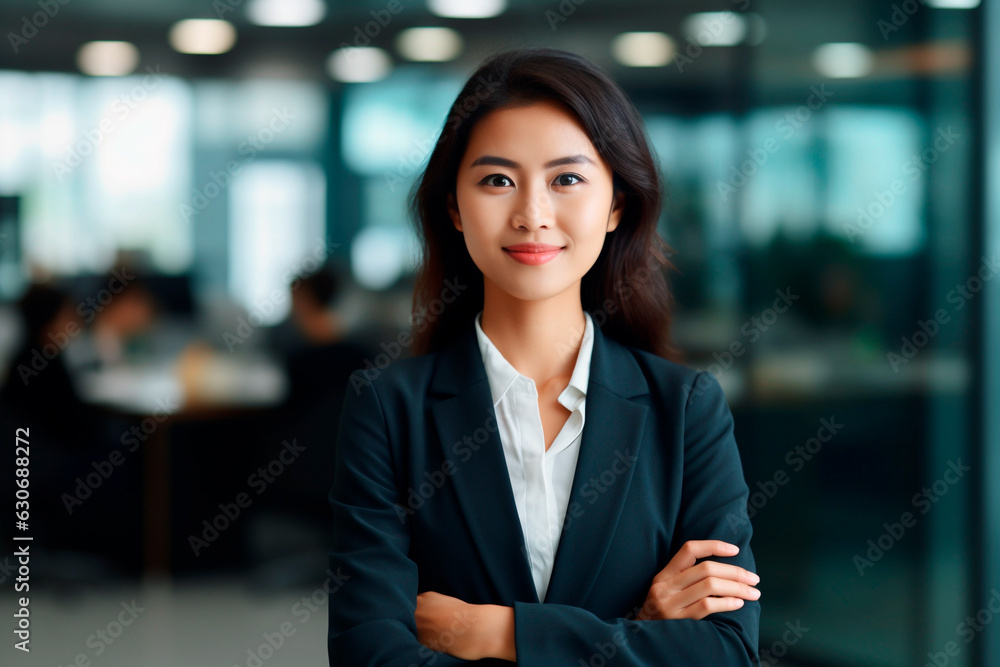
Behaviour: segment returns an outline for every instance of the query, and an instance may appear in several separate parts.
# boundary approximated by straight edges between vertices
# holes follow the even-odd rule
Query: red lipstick
[[[502,248],[511,258],[523,264],[534,265],[539,265],[547,263],[554,258],[562,251],[562,247],[549,244],[537,243],[521,243]]]

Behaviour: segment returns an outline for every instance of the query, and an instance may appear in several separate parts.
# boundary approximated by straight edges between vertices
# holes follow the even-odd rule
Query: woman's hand
[[[697,560],[711,556],[732,556],[739,552],[737,546],[717,540],[687,541],[672,559],[654,578],[641,612],[636,616],[636,620],[656,620],[685,618],[699,620],[712,613],[732,611],[743,606],[745,600],[757,600],[760,596],[760,591],[754,587],[760,580],[757,575],[737,566],[711,561],[704,561],[696,565]]]
[[[496,605],[477,605],[467,603],[457,598],[432,591],[417,594],[415,618],[419,643],[435,651],[441,651],[461,659],[474,660],[490,657],[514,660],[513,631],[513,608]]]

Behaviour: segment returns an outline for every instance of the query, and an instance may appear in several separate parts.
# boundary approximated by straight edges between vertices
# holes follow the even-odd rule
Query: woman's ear
[[[449,192],[447,198],[447,206],[448,212],[454,227],[462,233],[461,220],[455,197],[454,192]]]
[[[621,191],[615,192],[608,223],[607,232],[613,231],[617,228],[625,209],[625,194]]]

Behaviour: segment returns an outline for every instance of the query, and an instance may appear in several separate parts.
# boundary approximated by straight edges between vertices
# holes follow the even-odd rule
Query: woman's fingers
[[[672,603],[681,609],[692,605],[705,598],[714,597],[724,598],[728,597],[749,600],[757,600],[760,596],[760,590],[746,584],[727,579],[712,577],[708,577],[678,592],[673,598]]]
[[[685,589],[708,577],[722,578],[740,582],[754,586],[760,582],[759,576],[741,567],[729,564],[712,561],[704,561],[675,575],[672,582],[676,589]]]
[[[712,613],[735,610],[743,606],[745,600],[758,600],[761,592],[754,587],[761,580],[756,574],[735,565],[708,560],[698,561],[713,556],[731,557],[739,552],[738,546],[719,540],[693,540],[684,543],[668,564],[654,578],[644,606],[643,619],[681,618],[701,619]]]
[[[680,618],[689,618],[695,620],[701,620],[706,616],[713,613],[732,611],[741,608],[744,604],[744,599],[733,597],[708,597],[702,599],[683,609]]]
[[[718,540],[691,540],[684,543],[668,564],[654,577],[653,584],[668,579],[695,565],[698,559],[714,556],[732,557],[739,552],[738,546]]]
[[[684,589],[676,587],[676,580],[652,585],[639,620],[657,620],[671,618],[701,618],[716,611],[729,611],[740,608],[746,600],[756,600],[760,598],[760,591],[752,586],[737,581],[709,576]]]

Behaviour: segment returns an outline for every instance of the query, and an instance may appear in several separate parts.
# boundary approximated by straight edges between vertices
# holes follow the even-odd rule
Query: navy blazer
[[[609,338],[595,322],[585,424],[569,504],[544,602],[537,599],[500,438],[486,371],[471,320],[448,349],[395,361],[374,376],[353,375],[344,400],[330,500],[333,512],[330,570],[340,583],[330,595],[328,646],[330,665],[347,667],[480,664],[511,665],[502,659],[464,660],[422,646],[416,638],[416,594],[431,590],[473,603],[513,606],[517,663],[525,667],[612,665],[710,667],[756,664],[760,605],[752,600],[736,611],[711,614],[703,619],[635,620],[654,577],[688,540],[721,539],[740,547],[738,556],[712,559],[755,571],[747,509],[748,493],[733,432],[732,416],[719,383],[709,372],[694,370]]]

